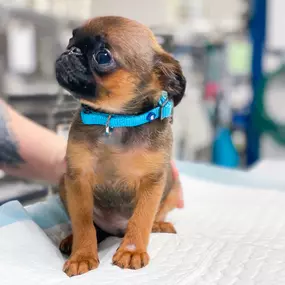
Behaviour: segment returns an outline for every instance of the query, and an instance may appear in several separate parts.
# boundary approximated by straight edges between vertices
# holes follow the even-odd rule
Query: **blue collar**
[[[173,106],[173,102],[168,100],[168,95],[166,91],[163,91],[159,101],[158,106],[147,112],[139,115],[131,115],[109,114],[97,112],[86,107],[82,106],[81,115],[81,119],[84,125],[101,125],[106,127],[106,133],[109,135],[110,129],[124,127],[134,127],[146,124],[151,122],[157,119],[164,120],[162,119],[168,118],[172,116]]]

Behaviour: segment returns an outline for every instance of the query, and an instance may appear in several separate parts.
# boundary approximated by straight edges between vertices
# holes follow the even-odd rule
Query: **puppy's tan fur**
[[[78,112],[75,116],[69,135],[67,153],[67,161],[68,169],[61,185],[61,197],[66,205],[71,219],[73,235],[64,241],[62,247],[72,243],[72,253],[64,268],[65,272],[70,276],[84,273],[99,266],[96,231],[93,223],[100,224],[100,220],[93,220],[93,213],[94,209],[104,216],[118,216],[128,221],[127,226],[116,234],[124,234],[122,242],[113,258],[113,263],[123,268],[138,269],[148,264],[149,258],[147,251],[147,247],[151,231],[175,233],[173,225],[164,221],[166,214],[177,205],[178,195],[178,181],[174,182],[171,170],[172,131],[169,119],[157,120],[143,126],[132,128],[115,129],[110,138],[104,138],[104,126],[89,126],[83,125]],[[91,36],[102,35],[110,47],[112,54],[118,63],[118,68],[111,73],[103,76],[93,72],[94,80],[96,84],[96,97],[80,97],[81,102],[95,109],[110,113],[137,114],[152,106],[156,106],[162,91],[166,90],[176,106],[183,97],[185,88],[185,81],[179,64],[159,46],[150,30],[144,26],[134,21],[119,17],[102,17],[87,21],[80,31]]]

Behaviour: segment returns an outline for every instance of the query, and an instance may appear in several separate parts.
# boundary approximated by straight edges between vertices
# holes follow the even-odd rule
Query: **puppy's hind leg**
[[[154,222],[152,229],[152,233],[170,233],[175,234],[177,233],[175,228],[174,227],[172,223],[168,222],[161,221],[159,222]]]
[[[180,184],[179,180],[176,180],[171,190],[166,198],[162,203],[157,214],[152,228],[152,232],[155,233],[176,233],[176,231],[172,223],[164,221],[166,217],[167,214],[172,210],[176,208],[179,200],[179,192]]]
[[[71,233],[70,235],[63,239],[60,244],[59,247],[60,250],[62,254],[68,255],[68,256],[70,255],[72,251],[73,236]]]
[[[71,233],[70,235],[63,239],[60,244],[59,247],[60,250],[62,254],[70,256],[72,250],[73,236]],[[111,235],[107,233],[99,228],[95,225],[94,225],[96,229],[97,242],[98,244],[104,240]]]

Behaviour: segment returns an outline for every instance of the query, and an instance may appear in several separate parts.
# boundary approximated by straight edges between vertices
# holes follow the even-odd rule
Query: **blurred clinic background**
[[[54,60],[65,49],[72,30],[88,18],[103,15],[119,15],[138,20],[151,28],[164,48],[171,53],[180,61],[187,79],[187,96],[175,112],[174,125],[174,156],[177,160],[207,163],[223,167],[246,169],[258,161],[267,158],[285,158],[285,96],[284,64],[285,40],[283,31],[285,24],[283,13],[285,6],[285,0],[146,0],[142,1],[124,0],[0,0],[0,95],[17,110],[34,121],[55,131],[60,135],[66,136],[71,119],[79,103],[58,86],[54,74]],[[0,183],[10,188],[5,197],[3,190],[0,196],[0,204],[14,197],[26,202],[43,197],[50,192],[46,186],[36,182],[30,183],[3,174]]]

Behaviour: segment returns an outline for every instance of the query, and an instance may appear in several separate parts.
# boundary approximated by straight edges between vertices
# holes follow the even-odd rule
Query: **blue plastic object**
[[[233,144],[230,131],[228,128],[224,127],[218,127],[216,131],[216,135],[214,140],[213,147],[212,152],[213,150],[212,156],[213,162],[217,165],[230,168],[234,168],[238,167],[239,163],[239,156]]]

